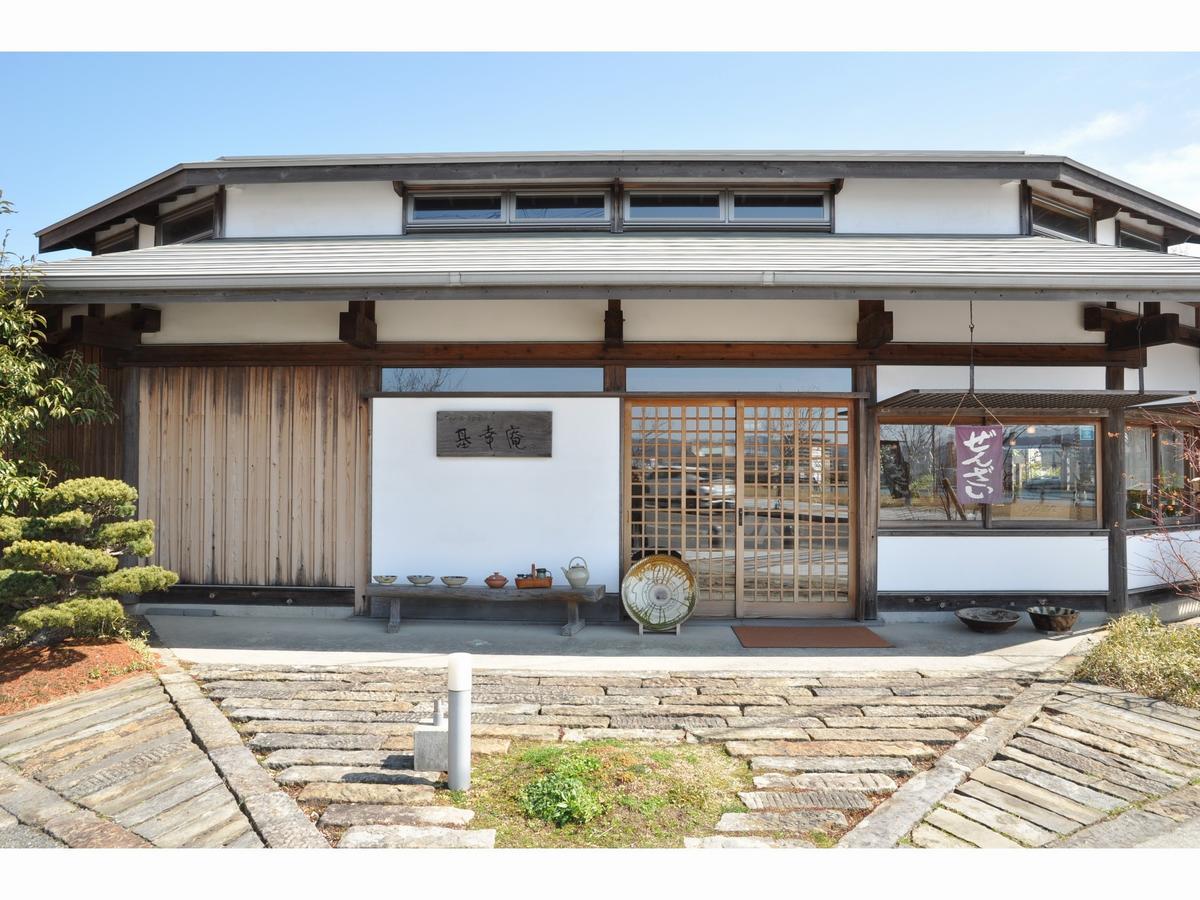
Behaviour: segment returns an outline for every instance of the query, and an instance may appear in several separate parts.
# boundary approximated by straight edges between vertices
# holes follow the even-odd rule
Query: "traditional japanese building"
[[[118,424],[56,435],[55,447],[83,472],[121,477],[139,486],[142,514],[158,522],[157,562],[181,573],[173,599],[344,604],[361,612],[372,573],[484,576],[560,566],[580,555],[612,593],[632,562],[654,551],[680,555],[700,579],[699,616],[873,618],[882,610],[926,610],[1051,598],[1081,608],[1123,610],[1167,579],[1153,558],[1156,516],[1184,536],[1200,525],[1178,515],[1163,487],[1189,484],[1172,411],[1200,386],[1200,260],[1176,251],[1200,235],[1200,214],[1066,158],[1018,153],[734,152],[468,154],[229,158],[178,165],[38,232],[43,252],[80,247],[93,255],[42,263],[50,342],[100,363],[121,409]],[[980,505],[955,487],[964,456],[953,426],[999,424],[1002,445]]]

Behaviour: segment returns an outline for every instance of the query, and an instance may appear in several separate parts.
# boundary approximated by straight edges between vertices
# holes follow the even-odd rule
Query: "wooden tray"
[[[552,587],[553,581],[553,577],[518,576],[514,579],[516,588],[521,589],[546,588]]]

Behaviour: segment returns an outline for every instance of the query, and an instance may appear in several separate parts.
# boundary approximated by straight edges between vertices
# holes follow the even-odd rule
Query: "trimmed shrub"
[[[137,490],[121,481],[96,477],[66,480],[45,491],[38,500],[38,509],[44,513],[52,514],[77,509],[90,513],[98,520],[121,520],[133,518],[137,511]]]
[[[61,603],[41,606],[21,612],[12,619],[10,628],[22,642],[38,636],[44,636],[52,640],[59,640],[69,637],[84,639],[101,639],[116,636],[121,630],[126,618],[123,608],[119,601],[109,598],[77,598]]]
[[[120,569],[97,579],[95,586],[98,592],[105,594],[141,594],[165,590],[175,585],[178,581],[178,577],[175,573],[157,566],[145,566]]]
[[[37,570],[53,575],[68,576],[108,573],[117,568],[117,559],[107,551],[65,542],[20,540],[12,543],[3,552],[4,563],[14,569]]]

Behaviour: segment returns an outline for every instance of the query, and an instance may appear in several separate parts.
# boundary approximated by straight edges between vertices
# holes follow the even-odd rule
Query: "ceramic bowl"
[[[1012,610],[984,607],[972,607],[956,611],[957,618],[972,631],[983,633],[999,633],[1007,630],[1015,625],[1021,618],[1020,613]]]
[[[394,575],[374,575],[373,580],[377,583],[383,585],[389,585],[395,583],[398,577]]]
[[[461,586],[468,581],[468,577],[464,576],[441,576],[441,580],[446,586],[453,587]]]
[[[1034,626],[1039,631],[1045,633],[1066,633],[1072,630],[1078,618],[1079,612],[1068,607],[1045,606],[1035,606],[1027,609]]]
[[[427,585],[433,581],[433,576],[429,575],[407,575],[407,580],[414,585]]]

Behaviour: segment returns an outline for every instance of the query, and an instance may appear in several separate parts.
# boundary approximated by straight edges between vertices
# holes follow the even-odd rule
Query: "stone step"
[[[816,757],[774,756],[755,756],[750,759],[751,770],[758,772],[855,773],[882,773],[905,774],[913,772],[915,767],[908,759],[901,757]]]
[[[1061,778],[1119,798],[1127,803],[1137,802],[1146,799],[1148,794],[1112,782],[1100,776],[1090,774],[1025,751],[1010,744],[999,751],[998,757],[1016,762]]]
[[[935,757],[938,752],[925,744],[915,741],[814,741],[803,742],[775,741],[731,741],[726,743],[726,749],[732,756],[803,756],[807,757],[880,756],[892,756],[916,759]]]
[[[664,743],[677,743],[685,741],[686,733],[683,729],[624,729],[611,728],[607,729],[566,729],[561,736],[562,742],[581,742],[595,740],[609,740],[644,741]]]
[[[776,812],[724,813],[716,825],[717,832],[734,833],[768,833],[789,832],[803,834],[828,826],[844,827],[848,823],[843,813],[835,810],[804,810],[800,811]]]
[[[41,705],[33,709],[15,713],[0,718],[0,743],[6,743],[4,736],[18,729],[35,727],[41,723],[78,716],[80,710],[117,704],[123,698],[145,691],[155,691],[160,688],[156,677],[146,675],[132,677],[109,687],[87,692]]]
[[[936,849],[956,849],[973,848],[974,845],[923,823],[914,828],[910,839],[912,843],[919,848]]]
[[[957,793],[952,793],[943,799],[942,805],[953,812],[972,820],[1010,838],[1029,846],[1040,847],[1058,838],[1056,833],[1042,828],[1017,816],[980,801],[979,799]]]
[[[918,718],[957,717],[976,722],[993,714],[994,710],[983,709],[976,706],[934,705],[913,705],[909,706],[897,705],[867,705],[860,708],[864,717],[879,718]]]
[[[990,805],[1059,835],[1072,833],[1082,827],[1079,823],[1050,811],[1042,807],[974,780],[969,780],[958,788],[958,793],[983,801]]]
[[[248,830],[224,845],[229,848],[244,849],[258,849],[263,847],[262,841],[253,830]]]
[[[1188,750],[1194,750],[1200,743],[1200,733],[1194,729],[1157,719],[1097,701],[1081,698],[1066,697],[1047,704],[1047,709],[1066,713],[1105,725],[1110,725],[1128,733],[1144,737],[1157,742]]]
[[[749,810],[830,809],[870,809],[875,804],[862,792],[839,790],[804,790],[802,791],[755,791],[739,792],[739,797]]]
[[[959,739],[959,735],[949,730],[937,728],[909,728],[905,727],[889,728],[882,727],[870,728],[820,728],[808,729],[809,738],[814,741],[836,741],[840,740],[859,741],[898,741],[911,740],[932,743],[954,743]]]
[[[1056,710],[1045,710],[1045,716],[1038,722],[1044,722],[1048,718],[1057,723],[1083,731],[1104,736],[1113,741],[1172,762],[1186,770],[1191,778],[1200,773],[1200,750],[1194,750],[1175,741],[1163,741],[1149,735],[1138,733],[1125,722],[1115,719],[1103,721],[1096,717],[1084,717]]]
[[[1064,797],[1042,787],[985,766],[972,773],[972,779],[1002,792],[1013,796],[1083,825],[1093,824],[1105,818],[1104,813]]]
[[[751,849],[784,848],[812,849],[816,846],[808,841],[796,839],[773,839],[732,836],[711,836],[702,838],[690,837],[684,838],[684,847],[690,849]]]
[[[435,798],[434,787],[427,785],[414,785],[324,782],[311,782],[302,789],[298,798],[301,802],[316,803],[353,803],[413,805],[428,805],[433,803]]]
[[[56,725],[48,730],[39,730],[33,733],[18,730],[8,735],[9,740],[0,749],[0,759],[18,760],[27,755],[35,755],[46,750],[52,750],[119,727],[134,722],[156,717],[171,707],[162,690],[143,692],[128,702],[85,716],[78,720]]]
[[[688,728],[689,732],[700,741],[717,742],[735,740],[808,740],[809,735],[805,728],[761,726],[745,727],[736,725],[731,727],[703,728]]]
[[[1077,683],[1073,683],[1064,687],[1064,692],[1080,696],[1087,696],[1105,703],[1140,714],[1200,731],[1200,709],[1190,709],[1140,695],[1100,686]]]
[[[1187,778],[1118,755],[1039,728],[1027,728],[1019,733],[1021,737],[1046,745],[1092,760],[1107,771],[1119,769],[1145,781],[1149,784],[1161,785],[1164,790],[1174,788],[1187,783]]]
[[[974,722],[964,717],[947,715],[929,716],[822,716],[825,727],[839,729],[891,729],[895,728],[904,729],[910,728],[921,729],[951,729],[959,731],[969,731],[975,726]]]
[[[386,737],[380,734],[320,734],[285,732],[259,732],[252,737],[248,744],[253,751],[275,751],[289,749],[316,750],[358,750],[367,751],[380,750]]]
[[[234,806],[224,822],[197,836],[188,842],[184,846],[188,848],[215,848],[228,846],[230,842],[245,834],[250,828],[248,821],[240,809]]]
[[[756,788],[763,790],[795,789],[808,790],[845,790],[875,793],[894,792],[898,787],[893,779],[885,775],[876,773],[807,773],[796,775],[790,775],[774,773],[754,776],[753,780]]]
[[[929,824],[977,847],[988,849],[1012,849],[1019,848],[1020,844],[976,822],[943,808],[936,808],[924,820]]]
[[[270,753],[261,763],[268,768],[283,769],[295,766],[313,766],[376,767],[386,769],[413,769],[413,754],[374,750],[310,749],[282,749]]]
[[[1144,778],[1131,772],[1123,766],[1115,763],[1106,764],[1098,761],[1090,756],[1070,751],[1023,736],[1017,736],[1005,747],[1005,751],[1018,750],[1078,771],[1130,789],[1149,796],[1163,793],[1169,788],[1163,782]]]
[[[1144,810],[1130,810],[1114,818],[1081,830],[1054,845],[1058,847],[1104,849],[1130,848],[1174,829],[1177,824],[1170,819]]]
[[[444,806],[408,806],[389,804],[338,803],[327,806],[320,817],[319,825],[343,827],[369,825],[387,825],[465,827],[474,817],[473,811]]]
[[[725,718],[718,716],[686,715],[677,716],[669,715],[641,715],[637,716],[615,715],[610,718],[609,727],[616,729],[671,729],[675,728],[688,729],[721,728],[728,727]]]
[[[248,698],[239,698],[227,697],[219,703],[221,708],[227,715],[234,716],[242,709],[303,710],[357,711],[380,712],[410,712],[414,710],[414,704],[406,701],[356,700],[319,699],[315,700],[299,699],[277,699],[256,697]]]
[[[1112,731],[1103,728],[1104,734],[1097,733],[1082,720],[1074,720],[1067,716],[1052,718],[1042,716],[1034,721],[1033,727],[1038,730],[1073,740],[1080,743],[1115,755],[1188,780],[1200,772],[1192,767],[1135,745],[1116,740]],[[1071,721],[1084,725],[1084,729],[1076,727]]]
[[[465,830],[427,826],[385,825],[353,826],[347,830],[338,843],[338,848],[391,848],[436,849],[460,848],[489,849],[495,846],[495,829]]]
[[[40,829],[21,824],[0,828],[0,849],[39,849],[64,848],[64,844]]]
[[[200,794],[223,783],[220,777],[211,767],[209,771],[184,781],[169,789],[157,792],[152,796],[120,811],[114,816],[114,820],[123,826],[131,829],[156,816],[161,815]]]
[[[359,783],[394,785],[436,785],[443,780],[442,773],[405,770],[399,770],[361,766],[309,765],[296,765],[280,771],[275,777],[280,784],[304,784],[312,782]]]
[[[997,759],[987,764],[989,768],[1039,786],[1083,805],[1107,812],[1114,810],[1126,805],[1122,799],[1080,785],[1075,782],[1033,768],[1022,763]]]

